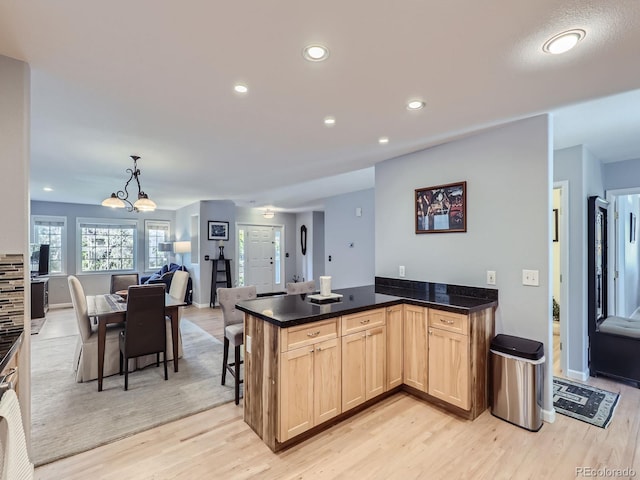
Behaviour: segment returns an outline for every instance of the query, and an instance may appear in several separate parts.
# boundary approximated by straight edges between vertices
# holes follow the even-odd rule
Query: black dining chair
[[[163,354],[165,381],[168,380],[165,314],[165,292],[164,285],[137,285],[128,287],[128,295],[125,328],[120,335],[120,374],[123,374],[123,365],[127,366],[124,370],[125,377],[124,382],[124,391],[128,389],[128,359],[156,353],[156,366],[159,366],[160,353]]]
[[[138,285],[139,281],[139,277],[138,273],[132,273],[128,274],[115,274],[111,275],[110,293],[114,294],[119,291],[123,290],[127,290],[129,286],[134,285]]]

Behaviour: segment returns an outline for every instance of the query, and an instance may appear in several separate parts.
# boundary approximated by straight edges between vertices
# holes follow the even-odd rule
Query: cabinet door
[[[307,430],[313,426],[313,368],[314,346],[309,346],[281,353],[280,396],[280,436],[279,441],[283,442]]]
[[[404,310],[402,305],[398,305],[393,307],[388,308],[386,313],[387,345],[387,379],[386,390],[400,386],[403,382],[403,318]]]
[[[470,409],[470,390],[469,337],[437,328],[429,328],[429,394],[461,408],[466,410]]]
[[[404,328],[404,363],[403,368],[404,383],[421,391],[427,392],[427,361],[428,355],[427,332],[427,308],[419,307],[409,305],[405,305]]]
[[[385,392],[386,378],[386,326],[370,329],[366,331],[366,359],[365,366],[366,388],[366,401]]]
[[[342,337],[342,411],[344,412],[362,403],[366,400],[366,378],[365,373],[366,351],[366,331],[363,331]]]
[[[314,359],[314,425],[317,425],[341,413],[342,409],[341,398],[341,344],[338,338],[315,344]]]

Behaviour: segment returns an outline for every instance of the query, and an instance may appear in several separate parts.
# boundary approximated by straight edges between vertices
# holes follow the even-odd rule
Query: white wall
[[[640,187],[640,159],[633,159],[625,161],[608,163],[603,166],[603,182],[605,190],[613,190]]]
[[[204,256],[209,255],[210,259],[218,258],[219,248],[219,241],[208,240],[208,221],[222,221],[229,222],[229,240],[224,242],[224,253],[226,259],[231,259],[232,270],[234,272],[236,256],[235,248],[236,240],[235,225],[236,221],[235,204],[229,200],[220,201],[200,201],[182,208],[176,211],[176,240],[193,240],[191,228],[193,215],[199,216],[199,257],[195,258],[193,254],[185,254],[184,265],[191,273],[193,285],[193,303],[200,307],[208,307],[210,300],[211,277],[212,265],[211,261],[205,261]],[[232,276],[232,282],[236,280]]]
[[[583,145],[554,151],[553,181],[567,180],[569,184],[569,275],[568,336],[564,346],[567,350],[568,357],[567,374],[572,377],[585,379],[588,374],[588,350],[587,295],[588,276],[586,251],[587,239],[587,200],[590,195],[604,196],[602,168],[601,163]]]
[[[344,288],[363,285],[370,285],[374,283],[377,246],[375,236],[376,216],[375,199],[378,186],[376,180],[376,189],[368,189],[332,197],[325,199],[325,274],[332,277],[332,288]],[[362,216],[356,216],[356,208],[361,208]],[[327,260],[330,255],[332,260]]]
[[[502,126],[470,137],[380,163],[376,167],[375,212],[375,272],[377,276],[398,277],[398,265],[406,266],[406,279],[485,287],[487,270],[496,270],[499,293],[499,306],[496,313],[496,333],[505,333],[544,342],[547,356],[544,401],[544,409],[552,410],[552,372],[550,264],[551,176],[551,137],[549,116],[543,115]],[[415,234],[415,189],[463,181],[467,182],[467,233]],[[522,286],[522,268],[539,270],[540,287]]]
[[[28,242],[29,214],[29,177],[30,155],[29,149],[30,111],[30,69],[28,64],[0,55],[0,163],[2,167],[0,178],[0,201],[8,207],[2,209],[1,218],[3,227],[0,231],[0,253],[22,254],[25,259],[25,285],[29,285]],[[18,360],[20,389],[19,398],[27,440],[30,445],[31,419],[30,380],[30,289],[25,288],[25,303],[23,314],[25,333]]]
[[[313,272],[313,277],[316,281],[318,289],[319,287],[319,277],[325,274],[325,229],[324,212],[314,212],[312,213],[313,225],[312,233],[313,239],[313,254],[312,258]]]
[[[314,278],[313,265],[313,241],[314,237],[313,232],[313,212],[304,212],[296,214],[296,238],[295,242],[296,262],[296,268],[295,273],[300,281],[307,281]],[[302,254],[301,245],[301,238],[300,229],[303,224],[307,228],[306,241],[306,251],[305,255]]]

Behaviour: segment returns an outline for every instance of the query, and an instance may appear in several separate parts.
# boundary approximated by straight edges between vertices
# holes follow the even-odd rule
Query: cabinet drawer
[[[469,333],[469,319],[467,315],[458,314],[450,312],[442,311],[433,309],[429,309],[429,325],[432,327],[441,328],[453,332],[468,335]]]
[[[286,351],[326,340],[333,338],[337,338],[338,334],[338,318],[334,318],[328,320],[291,327],[281,330],[281,351]]]
[[[376,309],[354,314],[348,315],[342,317],[342,336],[346,335],[367,329],[373,327],[381,326],[385,325],[385,309]]]

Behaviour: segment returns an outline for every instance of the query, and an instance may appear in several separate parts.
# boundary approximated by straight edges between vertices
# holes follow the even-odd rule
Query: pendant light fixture
[[[133,155],[131,157],[134,163],[134,168],[125,170],[131,175],[124,186],[124,189],[111,194],[111,196],[103,200],[102,205],[113,208],[127,208],[127,211],[133,211],[150,212],[156,210],[156,205],[141,188],[139,177],[141,173],[137,166],[137,162],[141,157]],[[127,199],[129,198],[128,186],[134,178],[138,187],[138,193],[137,200],[133,203]]]

